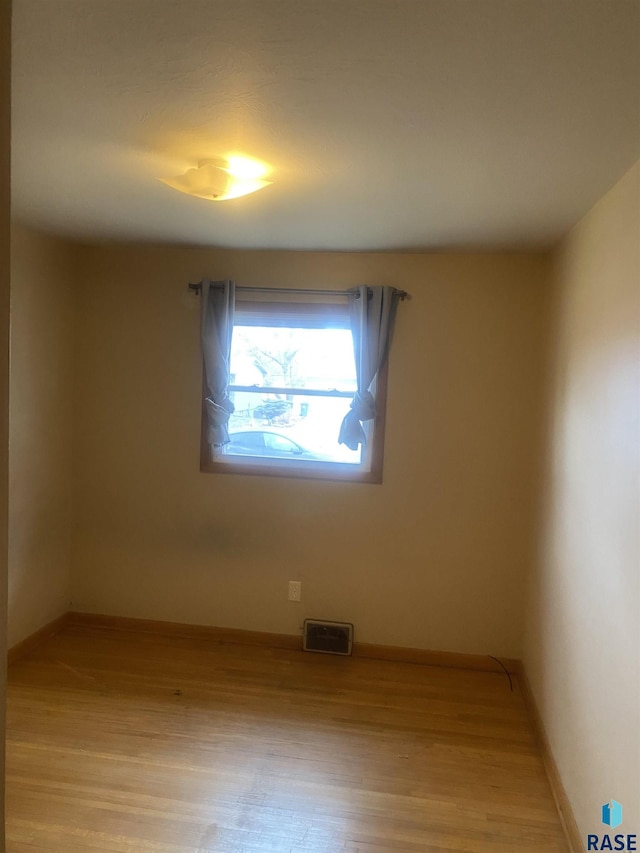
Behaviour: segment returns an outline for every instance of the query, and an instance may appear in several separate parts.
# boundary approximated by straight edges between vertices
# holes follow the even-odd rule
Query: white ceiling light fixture
[[[190,169],[182,175],[159,180],[176,190],[196,197],[218,201],[233,199],[255,192],[271,184],[265,177],[269,172],[269,167],[265,164],[249,158],[235,155],[224,159],[211,159],[199,161],[198,166]]]

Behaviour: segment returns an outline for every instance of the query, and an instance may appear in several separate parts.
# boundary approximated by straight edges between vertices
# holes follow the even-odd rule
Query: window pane
[[[236,324],[233,333],[230,370],[232,384],[238,385],[268,387],[305,388],[320,390],[338,390],[355,394],[357,386],[352,336],[349,329],[282,328],[269,326],[245,326]]]
[[[262,391],[252,392],[230,390],[230,395],[235,407],[235,413],[230,417],[229,428],[231,443],[222,450],[225,457],[249,456],[298,461],[338,462],[358,465],[361,461],[361,450],[353,451],[337,443],[341,421],[349,409],[350,400],[343,398],[321,397],[309,397],[302,394],[289,394],[284,397]]]

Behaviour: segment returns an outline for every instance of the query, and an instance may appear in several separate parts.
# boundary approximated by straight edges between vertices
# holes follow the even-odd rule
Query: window
[[[338,442],[342,422],[358,389],[353,338],[347,301],[344,296],[322,301],[286,302],[264,297],[259,301],[250,301],[238,294],[230,346],[228,397],[235,408],[228,421],[229,443],[213,450],[204,439],[207,423],[203,418],[202,470],[209,472],[237,472],[376,482],[381,482],[386,376],[386,368],[382,368],[372,389],[376,398],[377,418],[362,423],[367,442],[353,450]]]

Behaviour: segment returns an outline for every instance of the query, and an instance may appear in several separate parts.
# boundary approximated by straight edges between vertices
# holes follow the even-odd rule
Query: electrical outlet
[[[289,581],[288,596],[288,601],[301,602],[301,581]]]

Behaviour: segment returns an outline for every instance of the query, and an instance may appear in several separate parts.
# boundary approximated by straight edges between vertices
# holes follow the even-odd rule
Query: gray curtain
[[[370,287],[362,286],[353,290],[354,295],[350,300],[350,319],[353,336],[358,389],[351,404],[351,408],[343,420],[339,436],[339,443],[347,446],[352,450],[357,450],[360,444],[364,445],[367,439],[361,422],[374,419],[377,413],[375,401],[370,389],[388,354],[392,332],[400,296],[400,292],[393,287]]]
[[[229,442],[228,425],[229,415],[234,412],[234,407],[228,395],[228,388],[230,380],[230,354],[234,320],[235,298],[235,285],[234,281],[212,282],[205,279],[202,283],[201,298],[201,335],[205,382],[205,395],[204,404],[208,426],[207,433],[207,441],[211,448],[221,447]]]

